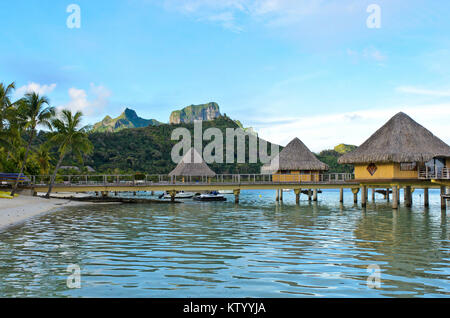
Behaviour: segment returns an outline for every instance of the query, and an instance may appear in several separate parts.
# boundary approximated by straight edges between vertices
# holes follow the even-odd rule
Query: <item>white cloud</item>
[[[67,104],[59,106],[58,109],[69,109],[73,111],[80,111],[87,116],[96,114],[102,111],[108,104],[111,93],[108,89],[103,86],[95,86],[92,82],[90,85],[90,92],[94,97],[90,100],[86,91],[82,89],[70,88],[68,92],[70,100]]]
[[[347,49],[347,55],[351,57],[355,62],[357,62],[361,59],[368,60],[372,60],[378,62],[382,65],[382,62],[386,61],[387,57],[379,50],[374,47],[369,47],[359,51],[357,50]]]
[[[27,93],[35,92],[36,93],[40,95],[46,95],[50,93],[56,88],[56,84],[42,85],[38,83],[32,82],[31,82],[26,85],[18,88],[15,92],[15,93],[17,97],[21,97]]]
[[[317,152],[326,149],[331,149],[336,145],[342,143],[360,145],[379,128],[398,112],[403,111],[444,141],[450,144],[450,131],[447,126],[450,121],[450,104],[436,104],[432,105],[379,108],[343,113],[292,118],[255,119],[256,125],[254,125],[260,137],[284,146],[295,137],[299,138],[313,151]]]
[[[410,86],[401,86],[396,88],[397,91],[404,93],[420,95],[424,95],[438,97],[450,97],[450,90],[434,90],[426,89]]]

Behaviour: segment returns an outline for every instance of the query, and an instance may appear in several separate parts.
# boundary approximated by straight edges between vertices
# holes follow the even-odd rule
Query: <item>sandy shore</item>
[[[75,206],[91,204],[93,203],[73,201],[61,199],[47,199],[23,195],[21,195],[13,199],[0,199],[0,231],[8,227],[22,222],[29,218],[45,213],[50,212],[59,208],[69,206]]]

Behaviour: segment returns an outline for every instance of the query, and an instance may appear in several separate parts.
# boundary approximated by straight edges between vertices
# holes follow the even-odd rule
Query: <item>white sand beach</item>
[[[29,218],[45,213],[50,212],[59,208],[69,206],[74,206],[92,204],[92,203],[67,200],[63,199],[45,199],[40,197],[36,197],[21,195],[13,199],[6,199],[0,198],[0,230],[4,230],[5,228],[22,222]]]

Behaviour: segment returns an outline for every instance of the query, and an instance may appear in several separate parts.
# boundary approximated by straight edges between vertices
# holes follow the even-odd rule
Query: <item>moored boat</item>
[[[194,193],[190,192],[189,192],[179,191],[181,192],[177,192],[175,196],[175,199],[189,199],[193,197],[194,197]],[[171,199],[171,195],[167,192],[163,194],[163,198],[166,199]],[[161,196],[160,197],[161,199]]]
[[[217,191],[211,191],[213,192],[202,194],[198,194],[194,196],[194,200],[199,201],[225,201],[227,200],[223,195],[216,192]]]

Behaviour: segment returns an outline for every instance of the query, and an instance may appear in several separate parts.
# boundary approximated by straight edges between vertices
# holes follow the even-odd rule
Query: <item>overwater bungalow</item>
[[[216,173],[210,169],[199,153],[192,147],[185,155],[178,164],[169,174],[170,177],[173,178],[181,177],[182,182],[198,181],[198,179],[206,180],[210,177],[215,177]]]
[[[411,186],[422,187],[426,188],[432,179],[439,179],[448,172],[450,165],[450,147],[444,142],[404,113],[400,112],[393,117],[360,146],[355,150],[342,156],[337,160],[341,164],[354,164],[355,180],[372,187],[387,185],[393,185],[396,191],[401,187],[405,187],[405,200],[407,205],[411,205]],[[398,193],[393,191],[393,195],[398,199]],[[425,198],[427,206],[428,196],[426,192]]]
[[[328,165],[320,161],[306,146],[300,139],[295,138],[269,163],[264,165],[261,169],[261,174],[273,174],[272,178],[273,182],[315,182],[320,181],[320,173],[329,169]]]

